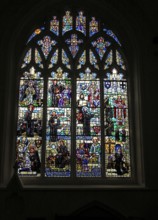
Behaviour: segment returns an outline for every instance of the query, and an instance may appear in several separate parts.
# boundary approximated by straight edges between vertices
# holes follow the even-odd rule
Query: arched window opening
[[[121,44],[117,37],[112,30],[108,29],[94,17],[87,17],[81,10],[78,14],[72,15],[70,11],[66,11],[64,16],[60,18],[54,15],[50,21],[46,21],[44,26],[37,28],[29,38],[27,42],[25,54],[22,60],[19,72],[20,76],[19,87],[18,115],[17,132],[17,151],[18,175],[24,177],[71,177],[73,172],[74,178],[86,177],[93,178],[102,178],[131,177],[130,142],[128,103],[127,67],[125,62]]]

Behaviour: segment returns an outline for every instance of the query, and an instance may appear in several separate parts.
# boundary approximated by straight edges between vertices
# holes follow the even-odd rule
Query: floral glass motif
[[[106,177],[117,177],[121,176],[128,177],[130,176],[130,160],[129,137],[129,133],[128,110],[127,87],[127,81],[123,78],[123,74],[118,72],[115,68],[111,72],[106,74],[106,77],[104,81],[104,113],[105,135],[105,151]]]
[[[58,36],[59,34],[59,21],[58,21],[56,16],[53,16],[53,20],[50,21],[50,31],[54,33],[54,34]]]
[[[107,35],[108,35],[114,39],[119,45],[120,47],[121,45],[121,44],[116,36],[113,32],[112,30],[109,30],[105,28],[102,30],[105,31]]]
[[[72,34],[71,37],[71,39],[67,39],[66,42],[69,46],[70,44],[69,49],[73,57],[73,59],[76,55],[79,49],[78,43],[79,44],[83,43],[83,40],[77,40],[77,35],[76,34]]]
[[[79,66],[78,64],[77,69],[80,69],[84,64],[85,66],[86,60],[86,51],[84,51],[79,59]]]
[[[92,19],[89,24],[89,35],[92,36],[96,33],[98,32],[98,21],[95,20],[95,17],[92,17]]]
[[[97,63],[98,63],[98,62],[93,52],[91,51],[93,50],[89,50],[90,63],[97,69],[99,69],[99,67]]]
[[[54,79],[58,80],[62,79],[66,80],[70,80],[69,75],[67,72],[63,72],[62,68],[60,67],[55,71],[57,72],[52,71],[51,74],[51,78]]]
[[[101,59],[102,59],[106,51],[107,47],[108,47],[112,44],[110,42],[106,41],[105,41],[103,37],[100,37],[96,40],[98,41],[94,41],[92,42],[93,48],[94,46],[100,58]]]
[[[28,43],[37,35],[39,35],[44,29],[45,31],[45,27],[41,27],[41,28],[36,29],[33,33],[29,38],[27,42]]]
[[[101,133],[100,120],[100,85],[99,80],[96,76],[96,73],[91,73],[91,71],[88,67],[84,73],[79,73],[80,77],[77,81],[77,93],[76,98],[77,102],[76,115],[76,169],[77,167],[76,173],[77,177],[97,177],[101,176],[101,142],[100,137]]]
[[[38,64],[39,67],[42,68],[43,68],[42,59],[38,50],[35,48],[35,63]]]
[[[50,60],[49,68],[50,68],[54,67],[55,63],[56,65],[58,61],[58,49],[56,50],[55,51],[52,56]]]
[[[52,77],[48,79],[48,88],[47,111],[47,121],[46,154],[46,164],[45,175],[48,177],[70,177],[70,164],[71,142],[71,126],[70,128],[71,122],[71,81],[68,77],[68,73],[63,72],[62,68],[58,68],[57,72],[53,72],[51,75]]]
[[[62,51],[62,62],[65,66],[66,64],[66,66],[69,70],[71,67],[69,59],[65,51],[63,49]]]
[[[104,69],[107,69],[112,65],[113,61],[113,51],[111,50],[108,54],[106,60],[105,59],[105,64]]]
[[[73,20],[71,15],[70,17],[70,11],[66,11],[65,17],[64,15],[63,17],[62,30],[62,34],[64,34],[68,31],[72,30]]]
[[[24,62],[21,67],[22,68],[26,67],[28,63],[29,64],[31,60],[32,49],[29,49],[26,54],[24,58]]]
[[[45,57],[46,58],[47,58],[52,48],[52,46],[56,45],[57,42],[54,40],[50,40],[52,39],[48,36],[44,36],[43,40],[38,41],[38,44],[43,47],[41,48],[43,53]]]
[[[124,62],[120,53],[116,50],[116,61],[119,66],[124,70],[126,70],[126,68],[124,64]]]
[[[81,32],[85,35],[86,35],[86,18],[87,17],[83,16],[83,12],[81,10],[79,13],[79,16],[77,16],[76,21],[76,30],[80,31]]]
[[[26,176],[40,176],[41,162],[41,158],[42,136],[42,126],[43,104],[43,88],[44,82],[42,76],[41,78],[41,73],[34,71],[36,70],[32,67],[29,72],[24,73],[20,80],[19,91],[19,107],[18,111],[17,134],[17,157],[18,171],[19,175]]]

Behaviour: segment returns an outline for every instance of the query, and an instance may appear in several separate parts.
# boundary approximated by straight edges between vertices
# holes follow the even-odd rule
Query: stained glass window
[[[105,28],[95,16],[87,17],[82,10],[75,14],[70,11],[66,11],[62,17],[52,16],[50,21],[46,21],[45,26],[36,29],[30,36],[26,44],[27,46],[20,67],[19,93],[18,106],[16,161],[18,165],[18,174],[24,177],[33,176],[50,179],[57,179],[60,177],[68,179],[75,178],[78,180],[91,178],[93,180],[97,179],[102,180],[105,185],[107,179],[119,177],[130,178],[132,173],[131,168],[131,145],[129,125],[128,82],[127,66],[124,57],[122,46],[116,35],[112,31]]]

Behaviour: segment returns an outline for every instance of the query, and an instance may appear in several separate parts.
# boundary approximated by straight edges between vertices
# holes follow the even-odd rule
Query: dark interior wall
[[[5,127],[5,120],[6,112],[12,115],[10,123],[14,123],[16,102],[16,92],[16,77],[8,84],[9,71],[16,74],[18,63],[27,39],[29,35],[36,25],[46,19],[48,14],[52,12],[63,13],[64,9],[77,7],[80,9],[85,9],[86,13],[94,14],[102,19],[109,15],[113,20],[107,22],[108,25],[119,34],[124,41],[126,49],[138,50],[138,57],[141,83],[142,119],[143,154],[145,166],[145,177],[146,189],[116,189],[74,190],[47,190],[18,190],[18,182],[14,179],[7,189],[1,184],[0,193],[0,219],[19,219],[24,220],[28,217],[42,217],[48,220],[54,219],[56,214],[61,215],[69,215],[81,207],[85,206],[93,201],[101,202],[104,205],[110,207],[128,217],[132,216],[142,219],[149,219],[153,220],[158,218],[158,177],[157,172],[158,166],[157,159],[158,151],[157,138],[158,134],[157,123],[157,105],[158,45],[157,39],[158,33],[158,2],[153,0],[147,1],[104,0],[95,1],[83,0],[78,1],[66,0],[43,1],[29,0],[25,2],[18,0],[8,0],[1,3],[0,23],[1,27],[0,52],[1,68],[0,77],[0,98],[1,102],[0,127],[1,140],[0,149],[1,156],[0,167],[0,184],[4,181],[2,177],[3,171],[8,172],[13,163],[12,154],[13,156],[14,146],[12,152],[8,151],[8,157],[3,158],[4,148],[4,136],[10,136],[12,131]],[[8,109],[6,109],[9,88],[12,88],[13,97]],[[126,41],[127,38],[130,42],[129,47]],[[132,60],[132,53],[128,58]],[[12,146],[14,141],[10,140]],[[118,23],[116,22],[118,17]]]

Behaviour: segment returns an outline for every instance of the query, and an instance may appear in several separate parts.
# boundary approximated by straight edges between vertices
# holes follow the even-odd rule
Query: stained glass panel
[[[89,35],[92,36],[96,33],[98,32],[98,21],[95,20],[95,17],[92,17],[92,19],[89,24]]]
[[[105,135],[105,147],[106,169],[106,177],[113,177],[122,176],[129,177],[130,175],[130,163],[129,140],[129,131],[128,112],[128,108],[127,87],[127,83],[125,79],[123,80],[121,75],[117,73],[116,69],[113,69],[112,74],[108,73],[106,78],[104,81],[104,113]]]
[[[38,64],[39,67],[43,68],[42,59],[38,50],[36,48],[35,50],[35,63]]]
[[[108,47],[112,44],[110,42],[106,41],[105,41],[103,37],[100,37],[96,40],[98,41],[94,41],[92,42],[93,48],[94,46],[100,58],[101,59],[102,59],[107,49],[107,47]]]
[[[78,136],[76,142],[76,168],[77,172],[76,173],[77,177],[101,177],[101,150],[100,137],[94,137],[90,136],[88,137],[82,136]]]
[[[71,68],[70,61],[65,51],[63,49],[62,51],[62,62],[65,66],[66,64],[66,66],[69,70]]]
[[[47,132],[46,143],[47,141],[46,148],[46,168],[45,175],[48,177],[70,177],[70,166],[71,144],[71,82],[68,77],[68,73],[63,72],[59,67],[56,73],[50,74],[54,77],[48,79],[47,112]]]
[[[43,102],[43,80],[39,79],[22,79],[20,80],[19,97],[19,105],[24,107],[25,106],[30,105],[28,104],[33,104],[35,106],[42,106]]]
[[[23,78],[22,76],[20,81],[19,96],[19,107],[18,111],[17,134],[17,157],[18,171],[19,175],[28,176],[40,176],[41,161],[41,157],[42,135],[42,131],[43,99],[43,79],[40,75],[40,73],[36,73],[34,68],[31,68],[27,75],[25,71]]]
[[[98,63],[98,62],[93,52],[91,51],[93,50],[89,50],[90,63],[97,69],[99,69],[99,67],[97,63]]]
[[[55,63],[56,65],[58,61],[58,48],[53,54],[50,61],[49,68],[50,68],[54,67]]]
[[[26,67],[28,63],[29,64],[31,60],[32,49],[29,49],[26,54],[24,58],[24,62],[21,67],[22,68]]]
[[[79,13],[79,16],[77,16],[76,21],[76,30],[80,31],[81,32],[85,35],[86,35],[86,18],[87,17],[83,16],[83,12],[81,10]]]
[[[124,70],[126,70],[126,68],[124,64],[124,62],[120,53],[116,50],[116,61],[119,66]]]
[[[69,74],[67,72],[63,72],[62,68],[59,67],[56,72],[51,72],[51,75],[52,79],[58,79],[56,80],[65,79],[67,80],[68,78],[70,81]]]
[[[41,27],[41,28],[36,29],[33,33],[29,38],[27,42],[28,43],[37,35],[39,35],[44,29],[45,31],[45,27]]]
[[[58,21],[56,16],[53,16],[53,20],[50,21],[50,31],[54,33],[54,34],[58,36],[59,34],[59,21]]]
[[[84,51],[79,59],[79,66],[78,64],[77,69],[80,69],[86,62],[86,51]]]
[[[62,30],[62,34],[64,34],[68,31],[72,30],[73,20],[71,15],[70,17],[70,11],[66,11],[65,17],[64,15],[63,17]]]
[[[55,80],[50,79],[48,83],[48,106],[51,107],[70,107],[71,105],[71,81],[67,80]]]
[[[106,61],[105,59],[105,64],[104,69],[108,69],[111,65],[113,62],[113,51],[111,50],[107,56]]]
[[[102,30],[105,31],[107,35],[108,35],[114,39],[119,45],[120,47],[121,45],[121,44],[116,36],[113,32],[112,30],[109,30],[105,28]]]
[[[84,73],[80,74],[80,79],[77,80],[77,93],[76,100],[77,98],[76,121],[76,157],[77,177],[88,177],[99,176],[101,175],[100,152],[101,154],[100,137],[101,133],[100,120],[100,86],[99,79],[96,78],[96,74],[93,76],[89,68],[88,67]],[[96,80],[91,80],[94,79]]]
[[[79,39],[81,40],[77,40],[77,38],[78,38],[76,34],[72,34],[71,37],[71,39],[67,39],[66,42],[69,46],[70,44],[69,49],[73,57],[73,59],[76,55],[79,49],[79,44],[83,43],[83,40]]]
[[[57,42],[55,40],[51,40],[51,37],[47,36],[46,36],[43,38],[44,39],[37,42],[41,47],[43,53],[45,57],[46,58],[47,58],[52,48],[52,46],[56,45]]]

